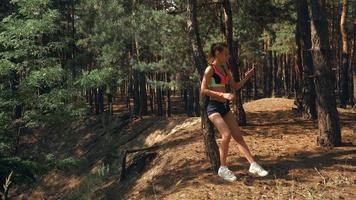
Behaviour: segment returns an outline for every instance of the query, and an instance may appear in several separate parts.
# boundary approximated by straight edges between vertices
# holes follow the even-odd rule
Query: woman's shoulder
[[[212,74],[214,71],[213,67],[209,64],[206,68],[205,71],[206,74]]]

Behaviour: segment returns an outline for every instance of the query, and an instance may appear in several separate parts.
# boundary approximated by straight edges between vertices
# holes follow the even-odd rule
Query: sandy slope
[[[124,193],[123,199],[202,199],[334,199],[356,199],[356,184],[356,147],[348,145],[329,151],[325,151],[316,147],[315,140],[317,133],[317,125],[311,121],[298,119],[292,113],[293,100],[275,98],[273,99],[263,99],[248,103],[244,105],[248,115],[248,126],[243,128],[247,133],[245,138],[255,156],[272,174],[265,178],[252,177],[247,173],[248,163],[238,150],[234,140],[230,145],[229,156],[228,160],[230,167],[238,177],[237,181],[233,183],[222,181],[219,177],[208,170],[209,165],[204,154],[199,118],[188,119],[179,124],[188,125],[184,130],[178,131],[166,137],[162,142],[162,147],[159,152],[159,156],[150,165],[145,173],[127,183],[131,186],[123,187],[119,192]],[[351,126],[356,124],[356,114],[340,110],[343,128],[343,142],[349,142],[356,137],[352,132]],[[105,197],[115,200],[115,195]],[[119,191],[115,189],[111,191]]]
[[[356,134],[352,132],[352,126],[356,124],[356,113],[345,110],[340,110],[344,146],[328,151],[316,147],[315,141],[318,132],[316,123],[308,120],[302,120],[292,114],[293,100],[277,98],[272,98],[249,102],[244,105],[247,112],[248,126],[242,128],[246,131],[245,139],[251,150],[261,164],[270,171],[270,176],[263,178],[250,176],[247,172],[248,164],[245,158],[239,153],[235,141],[231,142],[229,151],[228,164],[238,178],[236,182],[230,183],[223,181],[216,175],[210,172],[208,162],[204,153],[203,139],[200,130],[200,118],[174,117],[169,119],[159,118],[148,118],[135,122],[125,129],[124,134],[131,134],[132,129],[146,123],[149,128],[145,129],[139,137],[124,145],[118,145],[118,136],[112,136],[98,139],[89,149],[81,149],[76,145],[70,145],[62,150],[61,156],[70,146],[77,156],[85,156],[91,162],[77,170],[66,172],[55,171],[45,176],[29,191],[23,193],[16,199],[40,199],[44,197],[48,199],[166,199],[174,200],[211,199],[355,199],[356,167],[356,147],[350,143],[356,139]],[[144,172],[130,175],[124,182],[119,182],[119,173],[121,164],[120,153],[125,149],[150,146],[156,144],[160,145],[157,156],[145,168]],[[84,130],[73,139],[76,143],[85,142],[90,143],[101,127],[92,127]],[[94,176],[103,163],[110,167],[110,172],[104,177]],[[217,142],[221,142],[217,133]]]

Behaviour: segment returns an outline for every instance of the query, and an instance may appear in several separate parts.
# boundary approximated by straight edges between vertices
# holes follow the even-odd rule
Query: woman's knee
[[[229,133],[224,133],[226,134],[222,134],[222,142],[229,143],[231,139],[232,135]]]

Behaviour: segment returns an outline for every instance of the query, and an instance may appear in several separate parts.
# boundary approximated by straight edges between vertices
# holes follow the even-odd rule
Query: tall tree
[[[301,57],[301,69],[299,69],[299,76],[301,80],[300,90],[300,94],[297,98],[297,104],[303,118],[310,119],[316,119],[317,115],[316,111],[315,96],[315,92],[314,83],[312,78],[313,70],[313,63],[312,56],[310,50],[312,46],[311,39],[311,33],[310,20],[307,0],[296,0],[297,16],[297,28],[296,32],[301,37],[297,37],[297,44],[300,45]]]
[[[354,37],[353,46],[354,44],[353,51],[353,60],[351,62],[353,67],[352,72],[353,70],[353,97],[354,101],[353,101],[355,104],[354,103],[354,108],[356,108],[356,57],[355,53],[356,55],[356,19],[354,19],[353,22],[353,35],[354,33],[353,39]],[[356,7],[355,5],[354,13],[356,13]],[[356,3],[353,4],[356,5]],[[354,14],[355,15],[356,17],[356,14]]]
[[[238,67],[237,56],[238,54],[237,49],[233,40],[233,35],[232,12],[230,0],[224,0],[223,3],[224,12],[225,20],[225,35],[227,43],[230,53],[231,56],[229,62],[233,75],[234,80],[237,82],[241,81],[240,80],[240,75]],[[237,96],[236,107],[237,105],[237,119],[238,123],[242,126],[246,125],[246,114],[242,104],[241,91],[242,90],[237,90],[239,91],[235,91]]]
[[[64,49],[63,35],[59,34],[60,15],[49,0],[33,0],[31,1],[10,1],[11,5],[8,4],[9,1],[1,1],[0,6],[1,11],[5,7],[9,9],[9,13],[1,12],[0,16],[0,128],[0,180],[3,180],[4,175],[13,170],[15,174],[23,175],[34,180],[33,174],[38,171],[40,164],[20,157],[19,150],[22,134],[32,128],[44,127],[49,124],[60,124],[75,112],[74,102],[77,95],[72,88],[65,84],[69,77],[64,66],[59,61],[59,56]]]
[[[200,76],[201,81],[205,70],[208,65],[208,63],[202,48],[197,17],[197,0],[187,0],[187,7],[188,17],[187,22],[189,37],[191,41],[193,52],[194,59],[197,71],[198,71]],[[208,100],[208,96],[203,98],[199,98],[201,99],[201,118],[202,130],[204,138],[205,152],[210,162],[212,170],[215,172],[217,172],[220,165],[220,160],[218,148],[215,138],[215,134],[214,132],[213,125],[208,118],[206,111],[206,105]]]
[[[340,78],[339,82],[340,86],[340,96],[339,94],[340,99],[340,103],[342,107],[346,107],[349,97],[349,72],[348,74],[349,68],[349,58],[348,37],[347,23],[348,9],[348,0],[342,0],[342,9],[340,21],[340,28],[342,43],[341,63],[340,70]]]
[[[334,93],[332,78],[333,75],[331,70],[329,58],[329,37],[327,20],[325,10],[325,0],[309,0],[311,11],[311,25],[312,53],[314,68],[314,79],[315,85],[318,116],[319,135],[316,142],[321,146],[328,147],[339,146],[341,143],[341,136],[339,119]]]

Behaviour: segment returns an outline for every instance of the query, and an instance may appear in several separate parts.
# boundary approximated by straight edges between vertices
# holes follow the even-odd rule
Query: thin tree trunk
[[[300,40],[301,36],[300,31],[300,25],[298,21],[297,23],[295,35],[296,41],[295,66],[294,65],[295,78],[295,83],[294,87],[295,91],[295,103],[299,108],[298,104],[300,103],[301,92],[300,88],[301,89],[299,84],[300,84],[302,78],[301,74],[302,68],[302,56]]]
[[[354,108],[356,108],[356,19],[354,19],[353,24],[353,35],[354,33],[353,40],[353,50],[352,63],[351,61],[353,68],[352,66],[353,82],[353,96]],[[355,7],[354,12],[356,12],[356,8]],[[355,4],[356,6],[356,3]]]
[[[138,79],[139,101],[139,108],[138,113],[141,118],[143,115],[147,115],[147,99],[146,80],[146,73],[142,71],[139,71],[137,77],[138,75]],[[141,59],[140,47],[137,39],[135,39],[135,42],[136,58],[139,62]]]
[[[192,117],[194,112],[194,89],[192,85],[190,84],[189,83],[188,94],[188,104],[187,115],[190,117]]]
[[[283,95],[282,91],[283,93],[283,86],[284,88],[283,80],[283,76],[284,72],[283,68],[284,64],[283,66],[284,59],[283,61],[283,55],[281,54],[279,55],[278,56],[278,68],[277,72],[279,87],[279,95],[281,96]]]
[[[298,25],[299,31],[301,35],[300,40],[296,42],[300,43],[302,61],[302,65],[301,70],[299,75],[301,78],[300,86],[301,92],[301,96],[298,104],[297,104],[303,118],[308,119],[316,119],[317,117],[315,98],[315,88],[313,79],[311,77],[313,73],[314,68],[313,63],[313,59],[310,50],[312,46],[311,39],[311,27],[307,0],[296,0],[297,7]]]
[[[283,73],[284,79],[284,96],[288,97],[289,85],[289,72],[288,63],[288,59],[286,54],[283,54],[282,56],[283,60],[283,64],[284,74]]]
[[[104,92],[102,87],[98,88],[98,108],[99,114],[102,114],[104,111]]]
[[[195,86],[194,89],[194,104],[195,116],[201,116],[200,109],[200,94],[199,87]]]
[[[198,28],[197,15],[197,0],[187,0],[187,7],[188,15],[187,24],[189,36],[194,54],[194,59],[197,70],[199,73],[202,80],[205,68],[208,64],[204,54],[201,42]],[[201,103],[201,120],[202,130],[204,138],[204,142],[205,152],[210,162],[211,168],[214,172],[217,172],[220,165],[220,160],[218,146],[215,140],[215,136],[214,132],[213,125],[208,118],[206,111],[206,105],[208,101],[208,97],[203,97]]]
[[[184,84],[184,88],[182,89],[182,93],[184,104],[184,110],[187,114],[188,112],[188,90],[189,88],[187,78],[188,77],[184,76],[184,81],[183,79]]]
[[[155,93],[154,95],[154,90],[150,85],[149,89],[150,87],[150,109],[151,113],[153,113],[155,109],[154,106],[155,104],[154,99]]]
[[[274,77],[273,83],[274,81],[273,95],[276,97],[280,95],[280,82],[278,72],[279,67],[278,62],[278,56],[276,52],[274,50],[273,55],[273,66],[274,64],[273,73],[273,79]]]
[[[112,115],[113,113],[113,97],[112,92],[111,90],[108,94],[107,92],[107,98],[108,104],[109,114]]]
[[[134,82],[133,87],[133,92],[134,94],[133,93],[134,105],[134,115],[137,116],[139,114],[140,110],[140,97],[139,80],[139,73],[135,68],[133,71],[133,79],[134,77],[133,82]]]
[[[269,38],[267,44],[267,50],[266,48],[267,54],[267,66],[266,64],[267,70],[266,68],[267,75],[266,73],[267,81],[267,96],[270,97],[272,96],[273,92],[273,52],[269,49],[271,45],[271,38]]]
[[[140,116],[147,115],[147,106],[148,106],[147,102],[147,98],[146,81],[146,73],[144,72],[139,72],[139,85],[140,105],[139,114]]]
[[[166,88],[167,94],[166,109],[166,115],[167,117],[171,117],[171,113],[172,115],[171,110],[171,90],[169,86]],[[169,85],[170,82],[170,73],[167,73],[166,76],[166,80]]]
[[[158,116],[162,116],[163,114],[163,103],[162,98],[163,100],[162,93],[162,86],[161,88],[160,83],[158,83],[158,86],[156,88],[156,96],[157,110],[157,114]],[[159,73],[157,74],[156,75],[156,79],[157,81],[161,81],[161,74]]]
[[[257,88],[257,73],[254,77],[253,75],[253,99],[256,100],[257,98],[258,93]]]
[[[225,32],[227,44],[231,55],[229,62],[233,75],[234,80],[239,83],[240,79],[238,66],[237,59],[237,49],[234,45],[233,38],[233,33],[232,16],[231,5],[229,0],[224,0],[223,3],[225,19]],[[242,105],[241,90],[237,90],[239,91],[236,91],[237,99],[236,103],[237,109],[237,120],[239,124],[239,125],[244,126],[246,125],[246,114],[244,109]]]
[[[95,88],[94,91],[94,96],[95,110],[95,114],[98,115],[100,113],[99,110],[98,95],[98,91],[97,90],[99,89]]]
[[[348,72],[349,68],[348,66],[349,62],[349,53],[348,44],[347,25],[348,5],[348,0],[342,0],[342,12],[340,22],[340,29],[342,41],[341,65],[340,70],[340,77],[339,81],[340,89],[340,96],[339,94],[340,103],[341,107],[345,107],[348,102],[349,96],[349,84],[348,86],[349,80],[349,76]]]

